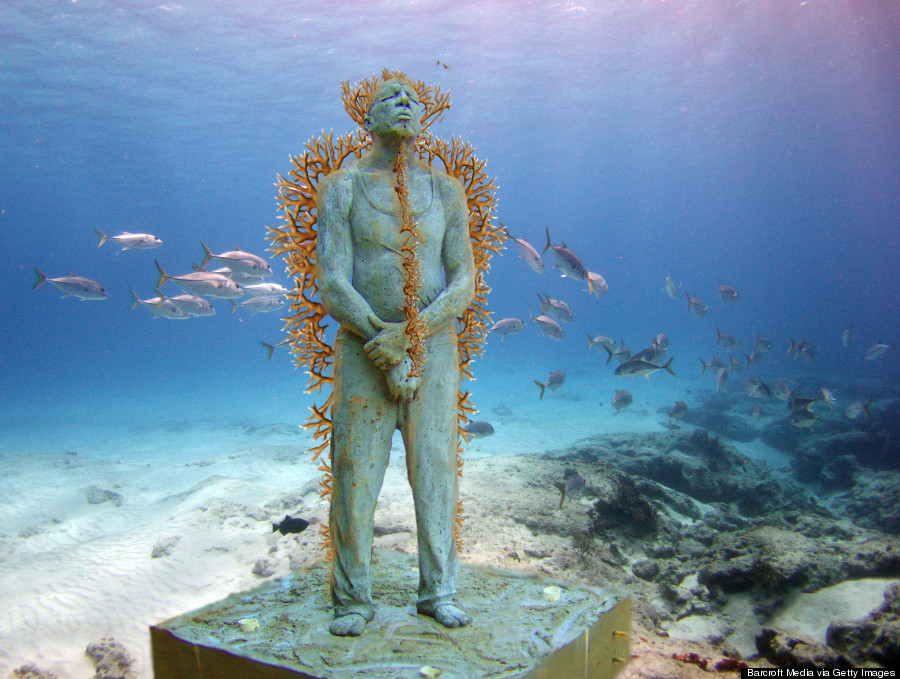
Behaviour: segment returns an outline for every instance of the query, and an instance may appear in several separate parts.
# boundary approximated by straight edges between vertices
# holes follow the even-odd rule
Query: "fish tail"
[[[609,346],[605,345],[604,344],[604,349],[607,353],[608,355],[606,363],[606,365],[609,365],[613,357],[613,353]]]
[[[559,505],[559,509],[562,510],[565,502],[566,496],[566,492],[564,489],[560,489],[561,495],[560,503]]]
[[[44,283],[47,279],[45,275],[36,267],[33,267],[38,277],[36,283],[34,284],[32,289],[35,289]]]
[[[701,362],[702,367],[701,374],[702,376],[709,365],[701,358],[697,360]],[[748,360],[748,364],[749,366],[749,362]]]
[[[550,238],[549,233],[549,228],[545,227],[546,233],[546,244],[543,250],[542,249],[542,254],[544,254],[551,246]]]
[[[588,333],[589,345],[588,349],[590,350],[593,348],[594,342],[593,344],[593,340],[590,335]]]
[[[160,278],[158,283],[156,287],[159,288],[162,286],[169,277],[165,272],[157,260],[154,261],[160,273]]]
[[[200,241],[205,253],[205,257],[200,267],[201,270],[204,269],[207,264],[213,255],[207,245],[201,240]]]
[[[675,357],[670,357],[668,361],[664,364],[663,368],[672,375],[674,376],[675,374],[671,367],[671,364],[674,358]]]
[[[262,344],[267,349],[268,353],[268,360],[271,360],[275,349],[275,346],[271,344],[261,341],[260,340],[260,344]]]
[[[94,230],[98,235],[100,238],[99,242],[97,246],[98,247],[102,246],[107,240],[108,236],[98,229],[94,227]]]
[[[129,310],[133,310],[135,307],[139,305],[141,301],[137,293],[133,290],[131,290],[131,293],[135,300],[131,306]]]
[[[230,299],[229,301],[231,302],[231,313],[233,314],[235,312],[237,305],[234,301],[234,299]]]
[[[279,527],[279,525],[274,523],[272,524],[273,528],[272,531],[273,533],[278,531]]]
[[[156,288],[155,291],[158,295],[159,296],[159,300],[156,305],[158,308],[161,307],[166,298],[166,297],[159,288]]]
[[[545,392],[545,384],[535,380],[535,384],[540,387],[540,394],[539,398],[541,401]]]

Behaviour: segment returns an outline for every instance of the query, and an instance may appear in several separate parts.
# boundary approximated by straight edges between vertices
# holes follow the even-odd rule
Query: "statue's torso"
[[[406,300],[403,289],[407,279],[402,267],[403,257],[399,254],[406,240],[406,233],[401,233],[402,213],[399,199],[395,186],[396,175],[388,172],[369,172],[352,168],[348,171],[352,178],[353,196],[349,217],[353,250],[353,267],[352,284],[382,320],[397,322],[404,321]],[[442,291],[444,283],[441,257],[442,243],[446,229],[446,220],[438,173],[428,171],[427,165],[416,169],[411,167],[409,174],[409,193],[412,212],[423,241],[417,244],[416,253],[420,262],[422,283],[419,295],[422,306],[427,306]]]

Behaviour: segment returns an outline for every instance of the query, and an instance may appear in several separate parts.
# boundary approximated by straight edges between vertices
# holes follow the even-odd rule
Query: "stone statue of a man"
[[[340,324],[335,343],[331,454],[333,480],[329,523],[334,554],[331,594],[335,615],[329,631],[339,636],[359,636],[374,615],[370,569],[375,507],[388,463],[393,431],[400,428],[405,446],[408,475],[415,503],[420,577],[417,610],[448,627],[466,626],[472,619],[454,605],[458,567],[454,530],[458,488],[457,451],[457,408],[459,373],[455,319],[468,307],[474,296],[475,266],[469,234],[466,197],[459,181],[421,161],[414,150],[414,140],[421,130],[422,107],[412,84],[393,78],[379,84],[370,97],[365,125],[372,138],[372,149],[353,166],[332,172],[320,185],[318,198],[317,277],[323,305]],[[419,313],[427,329],[421,373],[413,376],[404,289],[408,279],[401,262],[407,234],[401,232],[401,213],[396,166],[399,153],[406,154],[409,202],[422,240],[415,249],[420,263]]]

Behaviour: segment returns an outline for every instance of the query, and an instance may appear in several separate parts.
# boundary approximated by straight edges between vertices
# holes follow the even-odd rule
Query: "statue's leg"
[[[332,633],[341,636],[355,636],[361,633],[365,625],[374,615],[370,570],[375,508],[389,458],[392,434],[397,425],[397,405],[389,399],[383,375],[366,357],[361,344],[355,337],[339,333],[335,344],[334,391],[332,406],[332,437],[331,454],[333,475],[330,514],[330,527],[334,556],[331,579],[331,596],[336,618],[330,628]]]
[[[453,605],[458,573],[457,551],[454,536],[458,491],[457,443],[457,406],[459,377],[456,335],[452,331],[428,338],[427,357],[419,387],[413,400],[401,408],[401,428],[407,453],[408,478],[413,492],[417,524],[420,579],[417,611],[431,616],[448,627],[464,626],[472,619]]]

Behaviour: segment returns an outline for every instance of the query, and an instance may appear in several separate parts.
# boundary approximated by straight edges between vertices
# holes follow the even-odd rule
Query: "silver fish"
[[[757,333],[755,341],[754,350],[756,352],[763,353],[767,352],[771,350],[771,345],[770,341],[765,338]]]
[[[513,240],[519,252],[521,258],[537,273],[543,273],[544,269],[544,264],[540,255],[533,246],[524,239],[520,239],[512,236],[507,227],[500,223],[501,228],[509,239]]]
[[[37,288],[47,281],[63,293],[63,298],[70,297],[76,297],[82,300],[104,300],[109,297],[102,285],[92,280],[72,274],[68,276],[53,278],[47,278],[38,268],[33,267],[38,277],[32,289]]]
[[[555,484],[556,488],[560,490],[561,494],[559,509],[562,509],[568,494],[583,489],[585,486],[585,480],[577,472],[567,476],[565,482],[560,482]]]
[[[489,330],[489,332],[497,334],[502,337],[519,332],[525,328],[525,323],[520,319],[513,317],[499,319]]]
[[[628,346],[623,342],[617,347],[604,346],[604,348],[607,352],[608,356],[606,364],[608,365],[614,356],[620,364],[630,361],[632,357],[632,353]]]
[[[737,301],[739,296],[737,290],[732,286],[721,282],[718,287],[718,291],[723,302],[728,303],[733,303]]]
[[[729,374],[727,368],[719,368],[716,373],[716,392],[718,393],[721,388],[727,380]]]
[[[740,361],[733,356],[729,356],[729,360],[731,367],[731,373],[741,373],[743,370],[743,366]]]
[[[864,403],[860,401],[854,401],[848,405],[844,412],[845,416],[850,419],[856,419],[863,413],[868,420],[870,413],[870,407],[872,402],[871,399]]]
[[[540,315],[536,317],[531,313],[531,320],[536,323],[543,333],[552,339],[561,340],[564,338],[564,331],[557,321],[546,315]]]
[[[268,352],[268,360],[271,360],[273,355],[276,348],[289,344],[291,341],[290,337],[284,339],[280,342],[274,345],[266,342],[260,341],[260,344],[266,348]]]
[[[232,306],[231,312],[234,313],[237,308],[239,308],[250,311],[252,314],[273,312],[283,308],[285,305],[285,301],[282,297],[268,296],[254,297],[240,303],[236,303],[232,298],[231,302]]]
[[[680,286],[676,285],[670,274],[666,273],[665,286],[664,290],[667,295],[670,299],[677,299],[679,294]]]
[[[815,413],[805,408],[792,412],[789,420],[790,424],[799,428],[809,428],[816,424],[820,417]]]
[[[873,360],[880,357],[889,350],[893,350],[896,351],[896,342],[889,345],[885,343],[880,343],[872,346],[866,351],[865,360]]]
[[[686,292],[686,296],[688,301],[688,311],[693,313],[697,318],[701,318],[705,316],[709,308],[703,303],[701,299],[695,296],[692,296]]]
[[[550,239],[548,227],[546,230],[547,241],[543,252],[551,249],[556,268],[560,269],[565,277],[571,278],[577,280],[587,280],[590,294],[593,294],[593,283],[588,274],[587,270],[576,255],[570,250],[569,250],[564,242],[560,245],[552,245]]]
[[[214,259],[235,273],[253,277],[264,277],[272,275],[271,267],[266,260],[256,255],[237,249],[219,254],[213,254],[203,241],[200,241],[205,253],[205,257],[200,268],[204,269],[210,260]]]
[[[254,297],[263,296],[271,296],[284,295],[288,293],[288,290],[278,283],[253,283],[255,284],[243,285],[241,287],[246,293]]]
[[[633,400],[631,393],[625,390],[620,390],[616,389],[611,404],[615,410],[615,414],[626,408],[632,404]]]
[[[210,302],[202,297],[187,294],[166,298],[188,315],[197,317],[214,315],[217,312]],[[157,292],[161,297],[165,297],[158,289]]]
[[[560,320],[567,322],[572,322],[574,318],[573,312],[570,306],[565,302],[561,300],[552,298],[547,295],[542,297],[540,293],[536,293],[541,303],[541,310],[542,314],[550,314]]]
[[[149,310],[155,318],[162,318],[182,320],[188,319],[189,315],[183,311],[170,300],[162,296],[151,298],[144,300],[140,299],[136,292],[133,289],[131,292],[135,300],[130,308],[133,309],[140,304]]]
[[[714,357],[707,363],[701,358],[699,359],[702,366],[701,375],[705,373],[707,369],[709,369],[714,372],[723,369],[727,368],[726,364],[720,359],[718,357]]]
[[[850,347],[852,343],[853,337],[853,328],[852,323],[848,328],[843,331],[841,336],[842,346],[846,347]]]
[[[723,333],[716,325],[717,338],[716,343],[721,344],[726,351],[740,351],[742,346],[741,341],[734,336],[728,333]]]
[[[588,333],[589,345],[589,350],[596,346],[603,348],[611,347],[615,347],[615,341],[610,338],[606,336],[598,335],[593,337]]]
[[[674,357],[670,357],[668,361],[663,365],[658,365],[642,359],[632,359],[619,365],[615,371],[615,375],[620,376],[629,377],[644,376],[649,380],[649,376],[659,370],[665,370],[674,376],[675,372],[670,368]]]
[[[93,228],[100,238],[97,248],[101,246],[109,239],[121,246],[123,251],[130,249],[148,249],[157,247],[162,245],[162,240],[155,235],[139,233],[135,234],[124,232],[115,236],[108,236],[98,229]]]
[[[175,281],[182,289],[196,296],[203,296],[232,299],[242,296],[243,292],[239,285],[228,277],[218,273],[198,272],[177,276],[169,276],[162,268],[157,260],[156,265],[160,273],[160,279],[156,287],[160,289],[167,280]]]
[[[546,389],[554,391],[563,385],[565,381],[565,373],[562,371],[552,371],[549,375],[546,382],[542,382],[535,380],[535,384],[540,388],[540,394],[539,398],[542,399]]]
[[[802,354],[810,358],[815,357],[815,346],[807,339],[803,339],[798,342],[794,342],[794,340],[790,338],[790,346],[788,350],[788,356],[795,352],[795,360],[799,359]]]
[[[589,271],[587,271],[587,279],[589,283],[589,291],[597,296],[601,296],[609,292],[609,287],[604,277],[597,273]]]

